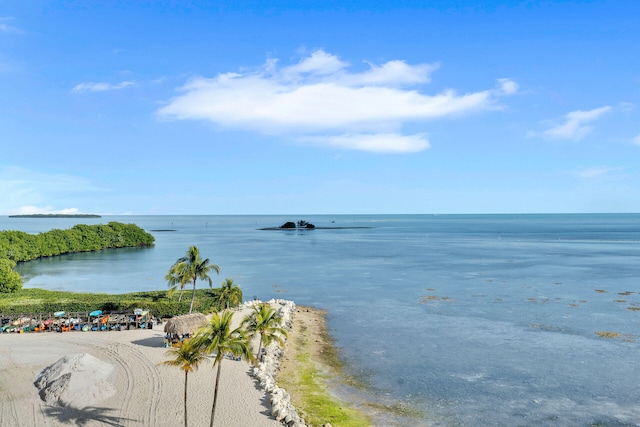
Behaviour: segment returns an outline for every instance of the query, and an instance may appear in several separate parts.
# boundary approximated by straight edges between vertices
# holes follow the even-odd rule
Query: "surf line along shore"
[[[108,425],[123,426],[180,426],[183,420],[184,374],[181,370],[160,364],[167,358],[162,325],[155,325],[153,329],[124,331],[11,334],[0,334],[0,427],[46,425],[51,426],[82,425],[88,427]],[[252,367],[247,362],[224,359],[216,412],[216,425],[257,426],[303,425],[304,420],[295,418],[295,411],[286,413],[282,409],[287,392],[274,384],[269,392],[263,385],[258,373],[261,367]],[[87,354],[115,368],[107,379],[114,389],[114,393],[96,393],[94,401],[87,400],[86,387],[82,398],[74,399],[72,394],[66,399],[64,405],[47,405],[41,398],[35,384],[38,374],[64,357]],[[190,425],[208,425],[212,401],[212,386],[215,380],[215,372],[210,363],[205,363],[189,375],[188,405]],[[283,313],[283,319],[291,325],[296,309],[294,302],[273,299],[270,303]],[[265,361],[270,367],[262,367],[263,371],[278,371],[276,366],[283,353],[272,345]],[[254,301],[243,304],[234,314],[234,322],[239,323],[243,317],[251,312]],[[280,406],[279,423],[272,414],[275,406]],[[257,336],[252,344],[257,348]],[[84,384],[76,388],[82,391]],[[83,376],[91,377],[86,371]]]

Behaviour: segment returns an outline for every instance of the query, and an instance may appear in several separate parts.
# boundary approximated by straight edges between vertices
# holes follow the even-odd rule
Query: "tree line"
[[[110,222],[106,224],[91,225],[79,224],[67,230],[56,229],[37,234],[31,234],[20,231],[0,231],[0,292],[14,292],[22,288],[22,277],[12,269],[19,263],[45,257],[74,253],[96,251],[111,248],[146,246],[152,246],[155,240],[153,236],[134,224],[126,224],[115,222]]]

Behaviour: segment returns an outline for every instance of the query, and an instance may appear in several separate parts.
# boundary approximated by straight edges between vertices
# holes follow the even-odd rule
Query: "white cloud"
[[[130,81],[124,81],[117,84],[106,83],[102,82],[101,83],[89,82],[81,83],[75,86],[71,91],[75,93],[94,92],[110,91],[123,89],[127,87],[134,86],[136,82]]]
[[[634,111],[636,107],[637,106],[633,103],[627,102],[620,102],[617,106],[617,110],[618,110],[625,113],[628,112]]]
[[[582,170],[576,172],[576,175],[581,178],[587,178],[585,179],[595,178],[608,175],[612,172],[616,172],[622,169],[618,167],[614,168],[615,167],[593,167]]]
[[[640,145],[640,134],[638,135],[634,138],[631,141],[632,144],[636,145]]]
[[[499,85],[499,90],[505,95],[512,95],[516,93],[518,91],[519,87],[513,80],[506,78],[502,78],[497,80],[500,86]]]
[[[293,78],[307,74],[319,76],[324,76],[334,74],[343,70],[348,64],[341,61],[335,56],[327,53],[322,50],[317,50],[308,57],[302,59],[296,64],[285,68],[281,71],[283,76],[289,76]],[[269,69],[274,70],[277,60],[272,60],[269,64]]]
[[[431,81],[430,74],[439,68],[439,64],[421,64],[413,66],[409,65],[404,61],[394,60],[385,63],[379,66],[371,63],[366,63],[371,67],[367,71],[357,74],[352,74],[344,76],[341,80],[341,84],[356,85],[380,85],[384,86],[407,85],[426,83]]]
[[[290,66],[278,67],[277,59],[269,59],[259,70],[237,73],[224,73],[212,78],[195,77],[181,89],[182,93],[157,112],[158,116],[179,119],[207,120],[226,128],[252,131],[267,134],[286,135],[318,142],[323,139],[330,146],[381,152],[380,146],[391,146],[380,141],[393,139],[401,146],[421,147],[425,149],[430,145],[420,136],[404,136],[397,133],[404,123],[421,122],[449,116],[498,109],[498,97],[515,93],[518,85],[507,79],[499,79],[499,90],[488,90],[458,95],[453,89],[431,95],[420,92],[420,85],[430,82],[430,74],[439,67],[431,64],[411,65],[399,60],[390,61],[381,65],[369,64],[367,70],[360,72],[349,72],[349,65],[334,55],[318,50]]]
[[[378,134],[346,134],[333,136],[315,137],[304,137],[300,139],[303,141],[346,149],[364,150],[374,152],[399,153],[406,153],[422,151],[430,147],[429,142],[424,135],[420,134],[416,135],[405,135],[380,133]]]
[[[46,173],[13,166],[0,166],[0,208],[0,214],[8,214],[19,213],[26,210],[33,209],[38,210],[27,213],[62,213],[67,209],[77,209],[75,208],[56,208],[54,203],[73,198],[83,197],[85,194],[103,190],[94,186],[85,178],[71,175]]]
[[[0,17],[0,33],[13,34],[21,34],[22,32],[21,30],[17,28],[6,23],[6,22],[11,21],[15,18],[11,17]]]
[[[77,208],[56,209],[56,208],[52,206],[36,207],[38,206],[22,206],[17,208],[8,210],[8,215],[23,215],[46,214],[62,214],[69,215],[81,213]]]
[[[602,115],[612,110],[612,108],[608,106],[602,107],[587,111],[582,111],[580,110],[568,113],[565,117],[565,122],[562,124],[551,128],[543,132],[543,136],[550,138],[565,139],[579,140],[585,137],[594,128],[586,124],[598,119]]]

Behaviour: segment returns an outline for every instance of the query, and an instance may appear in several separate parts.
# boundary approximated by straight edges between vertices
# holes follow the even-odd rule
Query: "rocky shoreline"
[[[277,373],[284,350],[277,342],[273,342],[265,348],[260,361],[254,366],[250,370],[251,375],[259,382],[260,386],[265,392],[269,394],[269,400],[271,404],[271,414],[276,420],[289,427],[306,427],[307,425],[291,402],[290,396],[286,390],[277,385]],[[281,319],[281,327],[291,331],[296,306],[293,301],[283,300],[270,300],[267,303],[276,309]],[[258,302],[254,301],[246,304],[252,306]]]

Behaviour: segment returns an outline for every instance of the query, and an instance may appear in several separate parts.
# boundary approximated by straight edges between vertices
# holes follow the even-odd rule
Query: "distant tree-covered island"
[[[9,215],[9,218],[101,218],[101,215],[93,214],[22,214],[18,215]]]
[[[24,262],[40,258],[74,253],[95,251],[112,248],[153,246],[155,237],[134,224],[126,224],[115,222],[110,222],[106,224],[89,225],[78,224],[67,230],[54,229],[44,233],[32,234],[20,231],[0,231],[0,293],[18,291],[22,286],[22,278],[14,269],[17,263]]]

